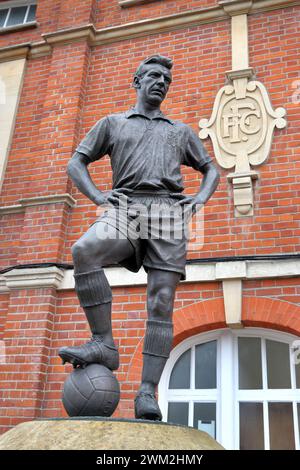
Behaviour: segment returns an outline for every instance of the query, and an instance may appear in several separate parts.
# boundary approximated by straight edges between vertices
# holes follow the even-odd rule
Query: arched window
[[[181,343],[173,350],[167,363],[159,385],[159,401],[163,414],[164,421],[191,426],[209,433],[227,449],[299,449],[300,419],[300,365],[293,347],[297,338],[291,335],[263,329],[246,328],[242,330],[223,330],[197,335]]]

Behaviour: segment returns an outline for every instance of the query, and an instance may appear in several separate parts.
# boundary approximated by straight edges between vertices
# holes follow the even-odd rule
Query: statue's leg
[[[119,365],[119,356],[113,340],[111,320],[111,314],[112,292],[102,266],[116,263],[130,256],[133,252],[133,247],[127,239],[114,238],[115,229],[99,221],[91,227],[75,244],[72,249],[74,268],[75,288],[80,304],[83,308],[92,333],[92,340],[82,346],[74,347],[62,347],[58,353],[64,362],[71,362],[75,366],[84,366],[90,363],[100,363],[113,370],[117,369]]]
[[[135,401],[135,414],[136,418],[157,420],[161,420],[161,413],[155,398],[155,391],[172,347],[173,335],[173,326],[172,317],[175,293],[181,274],[174,272],[155,269],[149,269],[148,274],[147,304],[148,316],[143,352],[143,361],[142,382]]]

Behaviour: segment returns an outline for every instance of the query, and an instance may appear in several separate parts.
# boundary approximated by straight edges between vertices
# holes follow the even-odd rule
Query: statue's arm
[[[199,138],[192,129],[187,126],[186,125],[185,130],[186,139],[185,144],[185,155],[182,163],[193,168],[203,174],[203,176],[200,187],[196,195],[192,197],[191,196],[187,196],[179,202],[180,205],[191,204],[193,211],[197,210],[197,205],[202,205],[207,202],[217,188],[220,178],[219,172],[216,168]]]
[[[219,173],[215,166],[211,161],[203,166],[200,170],[203,176],[199,190],[195,197],[197,204],[205,204],[209,199],[217,188],[220,178]]]
[[[106,200],[104,193],[99,190],[95,185],[92,180],[90,174],[88,170],[88,164],[92,162],[87,156],[79,152],[75,152],[73,156],[69,162],[67,166],[67,172],[69,176],[72,180],[76,187],[86,196],[97,205],[103,204]]]

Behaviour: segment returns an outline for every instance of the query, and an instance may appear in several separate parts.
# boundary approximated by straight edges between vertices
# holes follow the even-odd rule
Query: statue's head
[[[158,107],[165,98],[172,80],[171,70],[173,65],[172,59],[159,55],[153,55],[142,61],[136,71],[134,76],[133,85],[137,92],[139,98],[144,100]]]

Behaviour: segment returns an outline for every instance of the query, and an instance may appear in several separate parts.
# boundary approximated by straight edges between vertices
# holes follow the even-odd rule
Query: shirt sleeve
[[[91,160],[91,162],[98,160],[109,152],[110,143],[109,128],[109,121],[107,116],[97,122],[90,130],[84,138],[80,143],[76,149],[76,151],[85,155]]]
[[[200,170],[206,164],[212,162],[212,160],[208,154],[201,141],[194,131],[189,127],[187,125],[187,136],[185,152],[184,158],[182,164],[193,168],[196,170]]]

